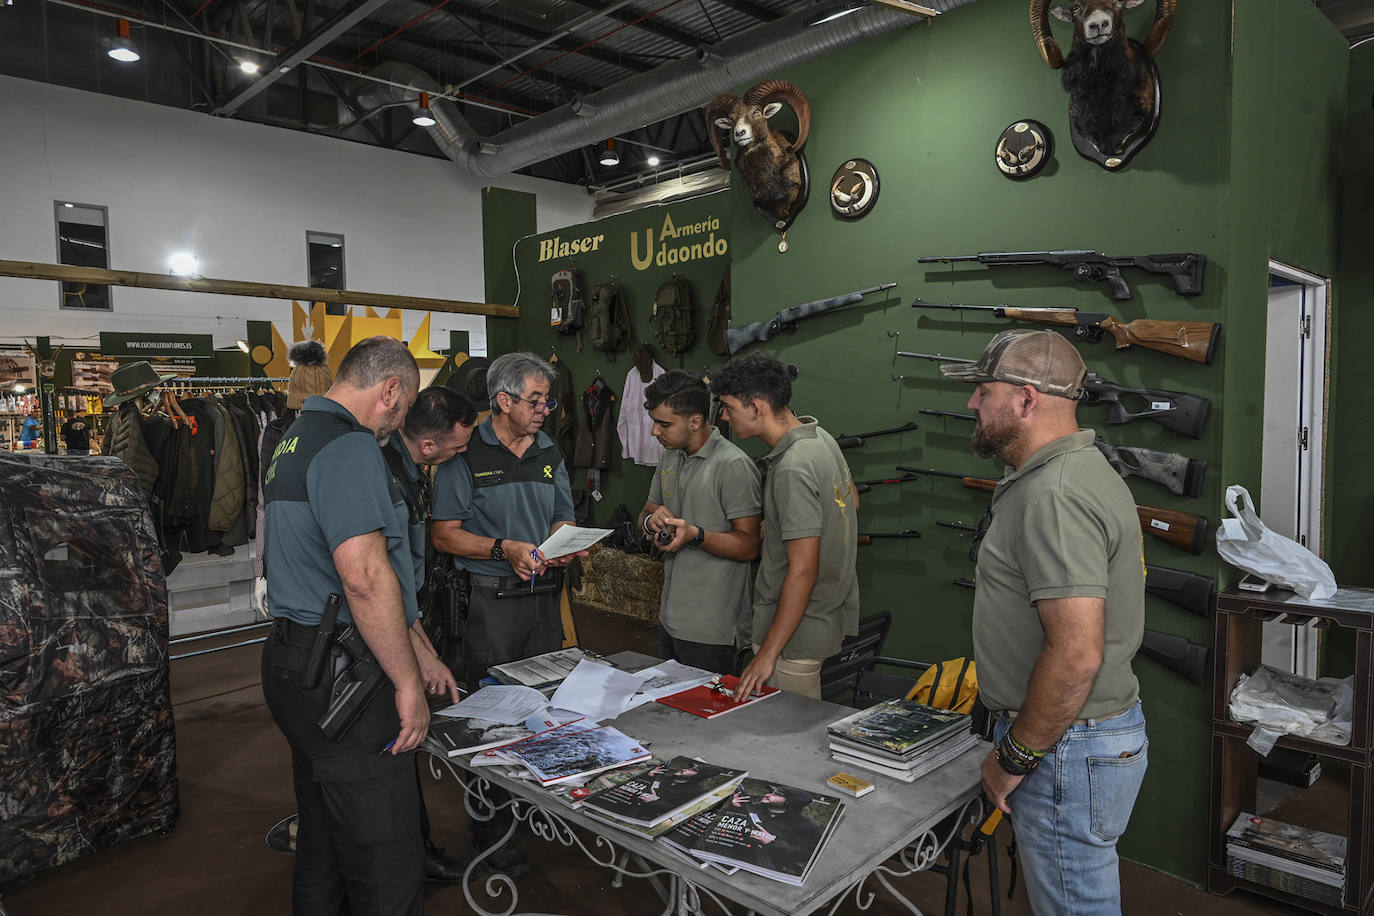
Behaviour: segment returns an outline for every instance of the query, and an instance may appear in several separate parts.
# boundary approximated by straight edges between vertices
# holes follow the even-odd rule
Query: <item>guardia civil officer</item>
[[[418,616],[404,497],[391,481],[379,444],[400,427],[420,384],[415,360],[398,340],[378,336],[357,343],[342,360],[334,383],[324,396],[310,397],[274,452],[265,475],[265,561],[269,584],[267,602],[275,622],[263,652],[262,681],[267,705],[290,746],[299,819],[293,887],[294,913],[421,914],[424,853],[418,821],[418,800],[411,753],[424,739],[429,721],[423,658],[417,659],[409,628]],[[325,739],[317,723],[329,704],[329,674],[312,690],[301,685],[327,596],[342,595],[338,626],[352,622],[390,680],[347,732],[333,742]]]
[[[469,688],[475,689],[491,666],[559,649],[563,639],[560,605],[562,569],[574,555],[548,560],[537,553],[536,547],[558,528],[575,520],[568,473],[558,448],[540,426],[558,402],[549,396],[557,371],[533,353],[517,352],[496,358],[486,372],[492,414],[473,435],[464,454],[437,470],[431,535],[436,548],[453,555],[465,575],[466,613],[463,656]],[[530,865],[518,848],[508,844],[482,859],[486,867],[512,876],[528,872]],[[479,852],[499,840],[511,823],[507,808],[490,821],[473,820],[474,847]],[[505,801],[504,793],[494,793],[497,805]]]
[[[1077,426],[1075,399],[1087,371],[1076,349],[1057,332],[1024,330],[998,333],[975,363],[940,366],[944,376],[977,384],[968,406],[978,415],[971,446],[980,457],[999,457],[1012,467],[991,496],[992,519],[978,550],[973,635],[982,700],[995,714],[995,749],[982,763],[985,794],[1013,819],[1032,909],[1038,914],[1119,914],[1121,907],[1116,841],[1125,830],[1148,764],[1145,722],[1131,661],[1143,637],[1144,573],[1140,527],[1130,491],[1093,444],[1094,431]]]

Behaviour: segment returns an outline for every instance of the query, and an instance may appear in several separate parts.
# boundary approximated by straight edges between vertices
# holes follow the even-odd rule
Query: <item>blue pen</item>
[[[537,574],[532,569],[530,580],[530,591],[533,592],[535,585],[535,581],[537,578]],[[533,548],[531,555],[532,559],[537,562],[540,558],[538,548]]]
[[[379,753],[384,754],[392,750],[396,743],[396,739],[392,739]]]

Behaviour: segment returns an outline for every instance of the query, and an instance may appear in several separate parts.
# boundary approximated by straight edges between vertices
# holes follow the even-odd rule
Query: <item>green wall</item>
[[[536,195],[529,193],[486,186],[482,192],[485,294],[487,303],[502,304],[516,302],[519,283],[511,253],[517,240],[534,232],[537,227]],[[487,322],[487,355],[494,357],[515,350],[519,346],[522,324],[515,319],[489,318]]]
[[[729,214],[735,326],[768,317],[783,307],[888,281],[900,283],[891,295],[813,319],[768,344],[775,356],[800,368],[793,404],[839,435],[918,421],[920,428],[846,453],[857,479],[889,477],[899,462],[992,477],[1001,469],[968,453],[969,424],[917,415],[920,406],[962,411],[970,390],[944,383],[930,363],[895,357],[898,349],[974,357],[991,335],[1011,322],[906,308],[916,296],[935,302],[1076,307],[1119,317],[1212,321],[1224,324],[1219,355],[1210,368],[1135,348],[1114,352],[1107,341],[1081,347],[1089,368],[1118,383],[1192,392],[1212,399],[1212,416],[1202,440],[1179,438],[1146,421],[1108,427],[1101,408],[1083,408],[1079,419],[1116,443],[1163,449],[1207,460],[1210,473],[1201,499],[1177,497],[1146,481],[1129,481],[1138,503],[1221,518],[1224,484],[1238,482],[1259,491],[1267,259],[1271,257],[1325,275],[1336,270],[1337,180],[1331,161],[1344,117],[1347,54],[1340,36],[1310,4],[1184,3],[1159,59],[1164,101],[1159,134],[1118,174],[1107,173],[1072,150],[1059,75],[1045,67],[1033,45],[1022,0],[982,0],[918,27],[775,75],[797,83],[811,100],[813,122],[807,153],[814,185],[810,204],[790,230],[786,254],[736,179],[728,192],[691,203]],[[895,619],[886,654],[929,660],[971,653],[971,593],[951,581],[972,574],[968,536],[936,526],[936,520],[978,521],[987,498],[946,479],[877,487],[861,500],[861,531],[922,530],[921,540],[882,542],[859,552],[864,612],[890,611]],[[1210,693],[1142,658],[1136,665],[1150,722],[1151,768],[1121,849],[1124,856],[1198,883],[1206,877]],[[917,256],[1053,248],[1092,248],[1118,255],[1198,251],[1209,258],[1203,295],[1180,298],[1166,279],[1127,269],[1134,299],[1115,302],[1103,286],[1083,286],[1056,269],[920,265]],[[1002,128],[1027,116],[1046,123],[1055,136],[1055,156],[1042,175],[1021,184],[1003,178],[992,163],[995,141]],[[882,177],[881,197],[870,216],[851,224],[831,216],[825,195],[835,167],[855,155],[873,161]],[[551,264],[537,262],[537,237],[519,242],[521,342],[545,353],[553,337],[543,323]],[[1209,550],[1197,558],[1147,537],[1147,562],[1214,575],[1226,586],[1238,576]],[[1211,645],[1211,623],[1150,597],[1146,625]],[[1331,512],[1332,542],[1353,533],[1347,564],[1367,555],[1372,535],[1358,527],[1369,500],[1345,500]],[[648,474],[639,469],[615,467],[607,501],[639,506]],[[662,223],[662,207],[592,223],[586,230],[614,236]],[[1332,445],[1333,484],[1352,474],[1366,451],[1360,439]],[[628,253],[579,257],[589,285],[625,268]],[[1333,432],[1364,419],[1367,384],[1333,409]],[[635,277],[636,339],[644,336],[648,300],[661,270]],[[600,362],[558,341],[580,388]],[[709,304],[720,274],[714,263],[693,281],[701,303]],[[1374,146],[1366,91],[1361,114],[1361,150]],[[706,368],[717,360],[699,346],[685,365]],[[1149,14],[1137,10],[1130,32],[1143,38]],[[1345,271],[1369,249],[1346,244]],[[1361,293],[1374,285],[1364,256]],[[1342,354],[1366,337],[1344,335]],[[1055,25],[1062,46],[1070,44],[1067,26]]]
[[[691,349],[678,358],[659,353],[657,361],[666,369],[682,366],[705,373],[720,360],[705,347],[706,320],[723,275],[730,265],[729,216],[730,196],[718,193],[520,239],[515,245],[513,262],[519,278],[519,345],[547,357],[554,352],[569,369],[578,396],[600,373],[617,395],[616,416],[625,406],[619,399],[632,364],[630,356],[641,342],[655,343],[650,312],[655,290],[676,272],[693,291],[696,339]],[[610,359],[586,343],[579,353],[576,338],[561,335],[549,326],[552,275],[571,264],[581,273],[584,299],[589,305],[594,287],[615,277],[627,304],[632,334],[627,350]],[[603,523],[617,504],[624,503],[633,514],[644,504],[652,471],[620,457],[619,441],[615,438],[610,469],[602,473],[602,501],[592,505],[592,522]],[[585,474],[578,470],[573,477],[574,487],[584,486]],[[687,260],[671,264],[685,248]]]

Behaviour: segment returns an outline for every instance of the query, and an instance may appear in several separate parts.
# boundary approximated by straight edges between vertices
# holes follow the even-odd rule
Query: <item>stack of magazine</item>
[[[909,782],[937,769],[977,745],[977,737],[973,734],[970,716],[908,700],[893,699],[851,715],[828,726],[829,742],[832,758],[845,764]]]
[[[1242,811],[1227,833],[1226,862],[1228,874],[1276,889],[1339,907],[1344,905],[1346,837],[1259,817]]]
[[[637,770],[616,785],[592,792],[577,806],[588,816],[647,838],[657,837],[697,814],[715,807],[731,798],[747,772],[725,768],[680,755],[665,763]]]
[[[723,804],[693,816],[663,834],[658,841],[695,860],[728,867],[736,867],[771,879],[800,886],[823,851],[846,807],[838,797],[746,777]]]
[[[521,765],[541,785],[546,787],[583,778],[606,771],[642,762],[650,758],[649,752],[634,739],[611,727],[599,726],[589,720],[578,720],[490,750],[475,757],[473,763],[508,763]]]

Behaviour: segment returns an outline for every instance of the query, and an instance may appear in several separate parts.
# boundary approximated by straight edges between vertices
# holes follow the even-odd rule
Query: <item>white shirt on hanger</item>
[[[629,371],[624,385],[617,427],[617,431],[622,445],[622,458],[630,459],[640,466],[657,467],[663,450],[662,445],[652,435],[652,419],[643,405],[647,384],[643,381],[637,368],[633,367]],[[651,370],[651,382],[667,371],[654,361]]]

